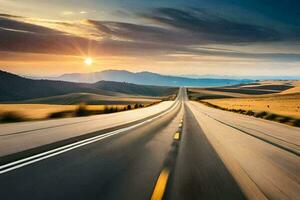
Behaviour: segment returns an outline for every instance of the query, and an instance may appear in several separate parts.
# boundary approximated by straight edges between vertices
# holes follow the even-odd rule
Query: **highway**
[[[228,168],[236,178],[240,185],[244,188],[244,192],[249,196],[259,192],[263,193],[267,199],[298,199],[300,194],[300,169],[299,148],[300,144],[299,140],[300,129],[277,123],[225,111],[217,110],[195,102],[190,102],[186,105],[193,113],[205,134],[220,156]],[[249,185],[255,186],[251,189]]]
[[[299,129],[267,121],[207,107],[197,102],[188,101],[185,89],[181,89],[177,98],[174,102],[165,102],[146,108],[111,114],[87,117],[0,125],[0,177],[1,199],[111,199],[150,200],[169,199],[181,200],[198,199],[297,199],[300,195]]]

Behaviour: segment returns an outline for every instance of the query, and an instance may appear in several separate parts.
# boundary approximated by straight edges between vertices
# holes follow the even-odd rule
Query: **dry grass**
[[[58,105],[38,104],[0,104],[0,113],[13,112],[21,114],[25,117],[31,119],[38,119],[45,118],[51,113],[56,112],[67,111],[76,109],[77,106],[75,105]]]
[[[208,99],[216,99],[232,97],[233,98],[239,98],[248,97],[250,98],[256,96],[272,96],[278,94],[289,94],[300,93],[300,81],[261,81],[253,83],[238,85],[228,86],[222,87],[200,88],[190,88],[189,90],[195,98],[199,100]]]
[[[199,94],[200,94],[205,97],[218,97],[222,96],[227,97],[245,97],[249,95],[245,94],[242,94],[229,92],[217,91],[210,91],[209,88],[192,88],[188,90],[191,91],[189,92],[196,94],[194,95]]]
[[[165,97],[158,97],[126,96],[110,96],[100,95],[88,93],[70,93],[72,94],[68,94],[48,97],[43,98],[31,99],[20,102],[12,102],[10,103],[37,104],[42,104],[63,105],[76,105],[80,103],[84,103],[90,105],[124,105],[132,103],[151,103],[156,101],[160,101],[160,100]]]
[[[300,127],[300,119],[276,114],[264,111],[257,111],[238,109],[230,109],[226,108],[213,104],[210,103],[206,101],[202,101],[200,100],[199,102],[207,106],[218,109],[228,111],[255,117],[282,123],[293,126]]]
[[[292,88],[281,92],[281,94],[287,94],[300,93],[300,81],[291,81],[290,85],[291,83],[294,87]]]
[[[255,83],[242,85],[230,86],[215,88],[207,88],[197,89],[193,88],[189,89],[189,99],[199,101],[211,107],[234,112],[253,116],[300,127],[300,81],[261,81]]]
[[[37,120],[51,118],[75,117],[76,116],[85,116],[97,114],[101,114],[110,113],[128,110],[144,107],[150,106],[160,102],[161,101],[157,101],[144,104],[138,104],[134,103],[126,105],[61,105],[39,104],[0,104],[0,122],[13,122],[33,120]]]
[[[265,97],[240,98],[217,99],[203,100],[205,101],[218,106],[228,109],[233,109],[251,110],[257,112],[261,112],[265,111],[280,115],[292,117],[296,118],[300,118],[300,93],[295,94],[281,95],[276,95]]]

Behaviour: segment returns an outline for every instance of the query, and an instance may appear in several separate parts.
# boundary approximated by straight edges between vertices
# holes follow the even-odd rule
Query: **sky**
[[[294,0],[167,0],[85,0],[0,0],[0,69],[20,74],[28,75],[49,76],[67,73],[100,71],[108,69],[116,69],[134,71],[150,71],[164,74],[177,75],[209,75],[244,76],[300,76],[300,0]],[[93,59],[93,65],[85,65],[84,60],[89,57]]]

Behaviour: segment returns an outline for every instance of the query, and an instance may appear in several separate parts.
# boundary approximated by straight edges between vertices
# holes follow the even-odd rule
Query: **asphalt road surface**
[[[247,195],[254,195],[254,200],[259,191],[268,199],[299,199],[300,195],[300,170],[299,147],[300,129],[277,123],[225,111],[213,109],[196,102],[190,102],[186,104],[192,111],[205,134],[228,168],[236,178],[236,179],[244,190]],[[248,186],[253,185],[253,187]]]
[[[188,102],[185,89],[181,89],[175,102],[167,102],[147,108],[111,114],[80,118],[0,125],[0,177],[1,199],[92,199],[140,200],[149,199],[153,200],[166,199],[184,200],[198,199],[297,199],[300,195],[299,129],[267,121],[209,108],[196,102]]]

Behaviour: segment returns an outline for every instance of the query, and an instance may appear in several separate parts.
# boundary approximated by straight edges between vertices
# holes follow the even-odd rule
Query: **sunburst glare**
[[[87,65],[92,65],[93,63],[93,59],[89,57],[87,57],[86,59],[85,57],[84,63]]]

